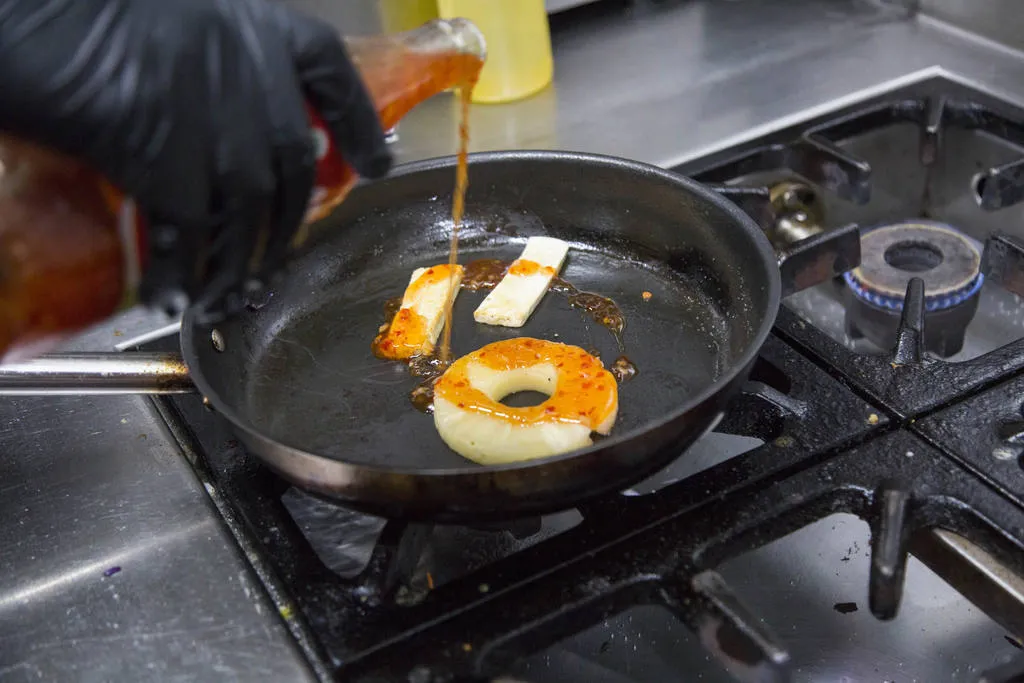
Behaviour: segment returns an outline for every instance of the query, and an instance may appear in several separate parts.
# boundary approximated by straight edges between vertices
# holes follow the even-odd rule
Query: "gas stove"
[[[719,188],[759,220],[778,249],[787,298],[747,386],[715,430],[662,472],[630,489],[558,515],[478,528],[428,526],[364,516],[297,490],[267,471],[235,441],[227,424],[191,395],[153,398],[311,665],[323,679],[435,681],[459,680],[960,681],[1011,682],[1024,676],[1024,412],[1024,221],[1024,111],[948,78],[930,78],[675,169]],[[173,348],[177,340],[164,338],[146,348]]]

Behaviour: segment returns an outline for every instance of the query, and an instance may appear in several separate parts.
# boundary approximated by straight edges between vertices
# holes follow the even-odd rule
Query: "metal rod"
[[[181,321],[179,320],[165,326],[122,341],[113,347],[118,351],[123,351],[132,350],[142,345],[180,333],[181,325]]]
[[[1005,565],[988,552],[959,535],[940,529],[931,529],[912,536],[910,548],[914,555],[945,581],[1010,633],[1016,635],[1024,633],[1024,581],[1012,568]]]
[[[0,365],[0,396],[22,395],[168,394],[196,391],[181,355],[177,353],[100,352],[44,355],[27,361]]]

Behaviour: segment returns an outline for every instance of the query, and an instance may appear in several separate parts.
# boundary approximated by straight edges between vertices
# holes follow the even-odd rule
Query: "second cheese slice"
[[[474,319],[480,323],[510,327],[520,327],[524,325],[545,294],[553,278],[558,275],[569,249],[568,243],[552,237],[530,237],[518,259],[512,263],[503,278],[474,311]]]

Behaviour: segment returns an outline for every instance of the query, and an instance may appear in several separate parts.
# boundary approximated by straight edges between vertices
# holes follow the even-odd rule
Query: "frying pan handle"
[[[163,394],[186,393],[196,391],[180,353],[104,352],[45,355],[22,362],[0,364],[0,395],[85,395],[108,394]]]

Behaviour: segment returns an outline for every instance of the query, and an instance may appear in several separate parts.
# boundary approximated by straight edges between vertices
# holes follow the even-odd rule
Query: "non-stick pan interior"
[[[571,308],[565,296],[549,292],[524,328],[514,329],[475,324],[471,314],[486,293],[461,291],[454,311],[453,352],[457,357],[498,339],[529,336],[575,344],[599,354],[607,366],[624,354],[638,367],[638,376],[620,386],[620,412],[612,438],[638,430],[687,404],[736,364],[753,342],[769,310],[765,259],[734,215],[663,176],[644,174],[631,166],[572,159],[522,156],[473,162],[460,257],[462,263],[477,258],[514,259],[529,235],[552,235],[573,243],[562,276],[579,289],[612,298],[626,315],[621,350],[612,334],[583,311]],[[401,294],[413,269],[447,261],[453,167],[436,164],[358,189],[319,231],[312,245],[290,268],[282,284],[251,311],[217,329],[225,350],[220,352],[199,333],[196,352],[203,377],[221,399],[265,435],[288,446],[346,461],[403,469],[465,468],[469,463],[446,447],[434,429],[431,416],[415,411],[408,398],[417,382],[402,365],[375,358],[370,343],[384,319],[384,302]]]

